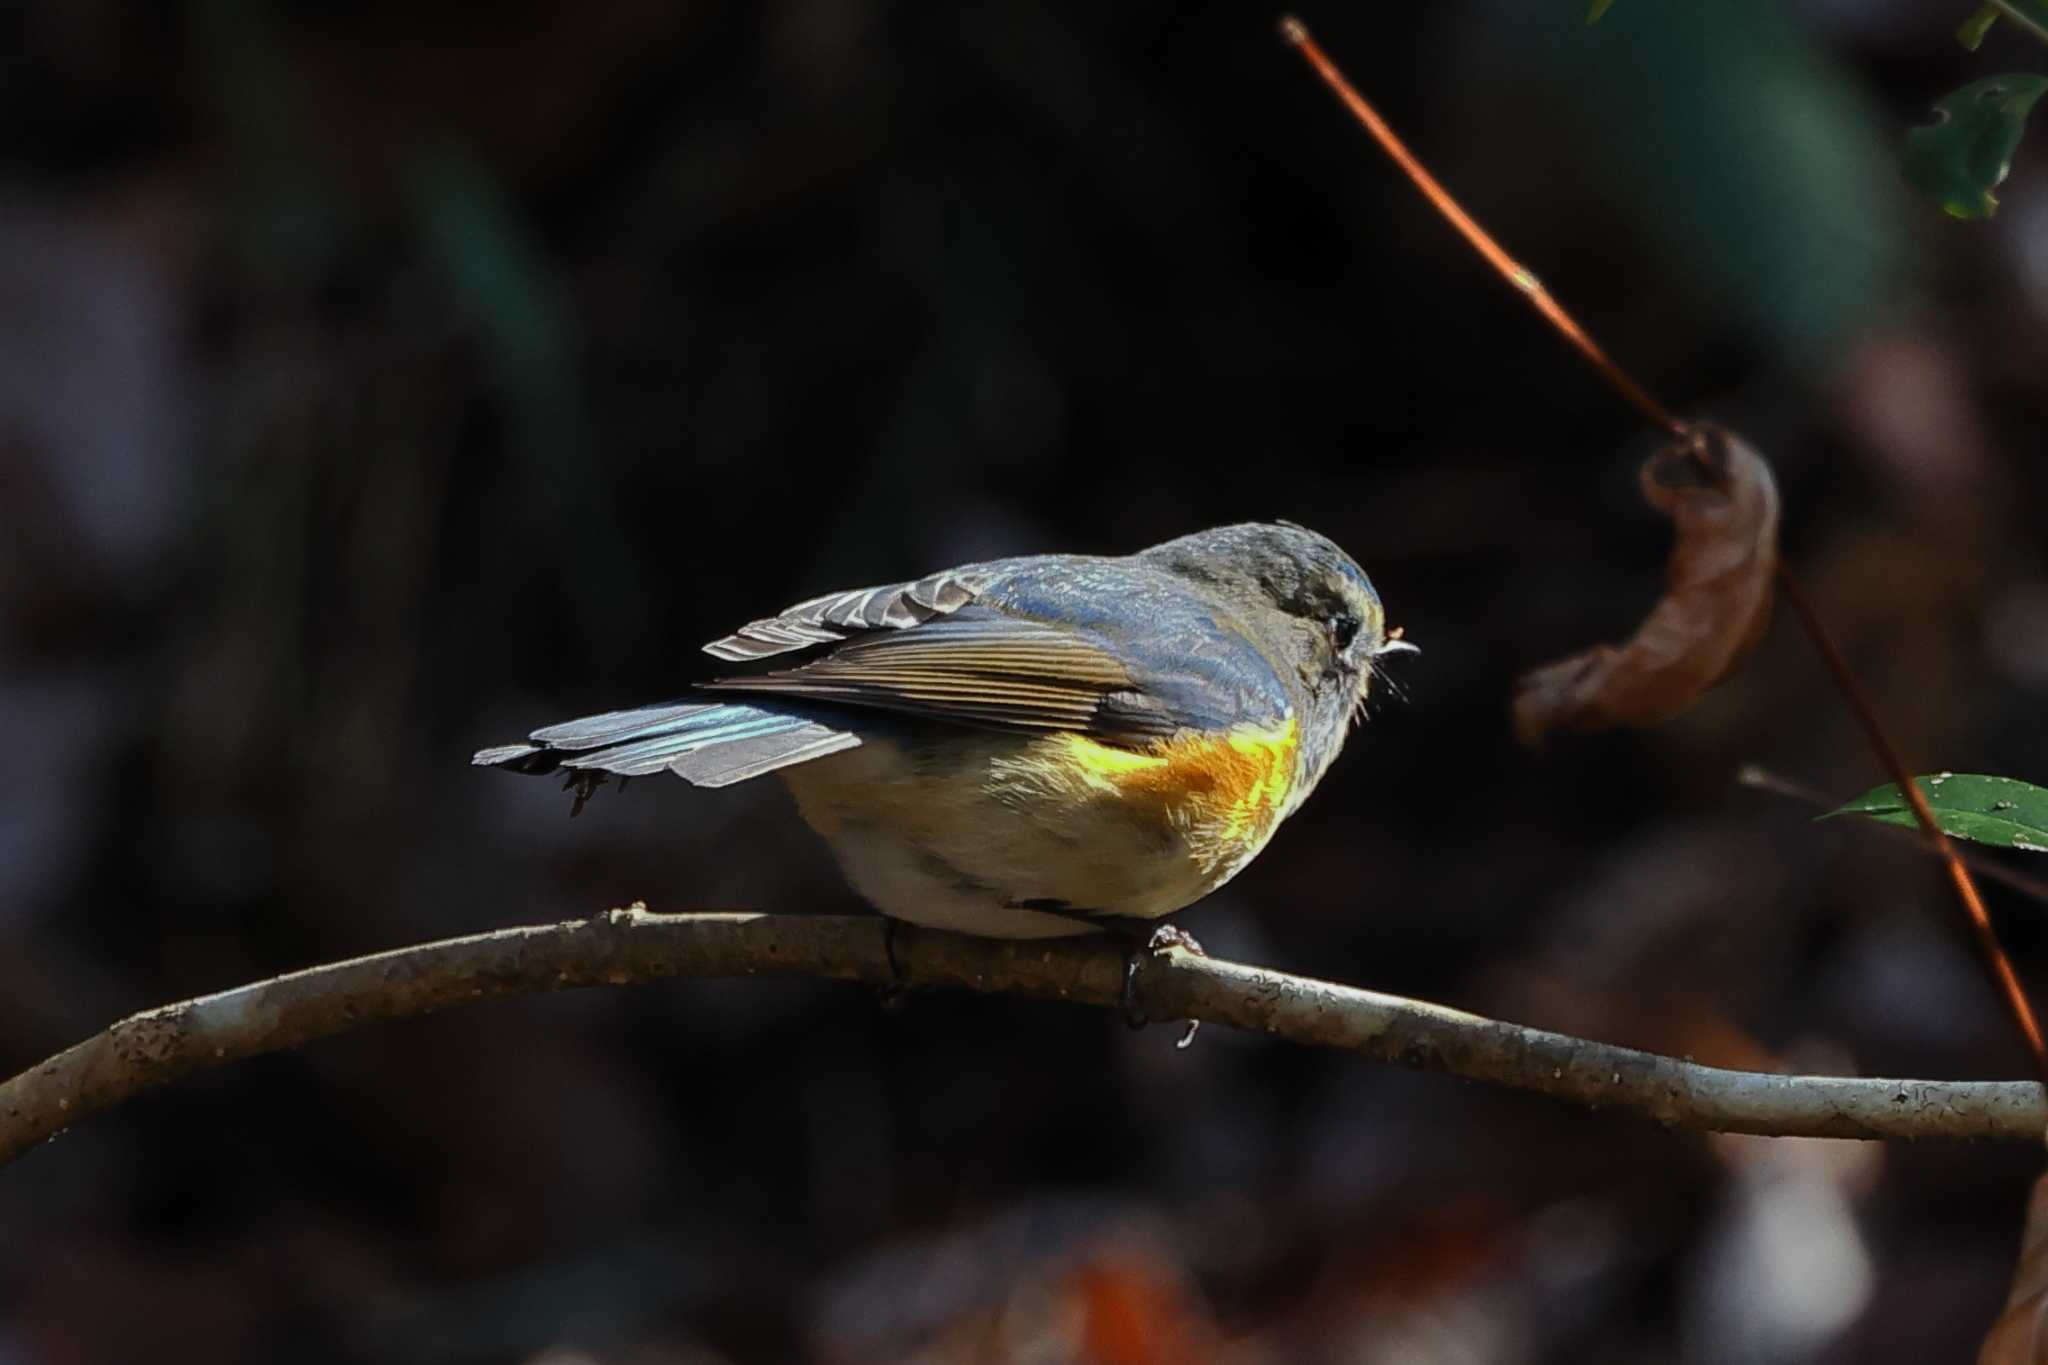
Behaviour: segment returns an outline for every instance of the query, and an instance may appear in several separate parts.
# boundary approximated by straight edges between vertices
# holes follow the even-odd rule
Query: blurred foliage
[[[2019,72],[1977,79],[1946,96],[1935,104],[1935,123],[1909,130],[1906,139],[1905,168],[1912,185],[1954,217],[1966,219],[1989,218],[1999,203],[1992,191],[2005,180],[2032,109],[2048,86],[2048,77]]]
[[[230,221],[243,267],[271,287],[313,279],[343,251],[351,213],[345,197],[313,148],[303,87],[297,82],[271,6],[260,0],[198,0],[193,11],[194,46],[209,75],[205,88],[221,126],[229,135],[237,164],[235,213]]]
[[[1936,122],[1908,131],[1903,164],[1908,182],[1954,217],[1969,219],[1990,217],[1999,202],[1991,191],[2004,181],[2025,127],[2026,118],[2048,81],[2033,75],[2015,74],[1979,79],[1946,96],[1935,104]],[[2011,0],[2012,14],[1999,5],[1985,4],[1959,27],[1956,38],[1966,48],[1975,52],[1999,17],[2015,18],[2030,32],[2048,41],[2048,0]],[[1784,131],[1809,128],[1812,109],[1782,108]],[[1591,0],[1585,23],[1593,25],[1609,11],[1613,0]],[[1726,16],[1740,5],[1714,11]],[[1688,93],[1699,88],[1686,83]]]
[[[1944,831],[1951,836],[2000,847],[2048,853],[2048,790],[2011,778],[1944,772],[1914,779]],[[1918,822],[1897,784],[1884,784],[1818,818],[1825,819],[1843,815],[1864,815],[1880,823],[1917,829]]]
[[[445,140],[429,142],[411,156],[406,177],[413,220],[428,258],[480,345],[496,398],[510,422],[510,446],[532,486],[531,506],[547,509],[541,542],[561,544],[558,527],[578,526],[578,548],[561,579],[593,639],[606,638],[622,628],[622,614],[639,593],[635,569],[624,552],[621,522],[594,456],[594,442],[571,315],[541,244],[533,239],[528,222],[486,165],[457,143]]]
[[[1579,140],[1553,154],[1581,159],[1639,226],[1688,292],[1688,306],[1745,325],[1796,364],[1818,362],[1862,331],[1898,313],[1913,262],[1881,114],[1795,14],[1773,0],[1685,0],[1620,6],[1591,30],[1570,21],[1554,6],[1495,0],[1494,13],[1505,60],[1545,83],[1552,98],[1576,117]]]

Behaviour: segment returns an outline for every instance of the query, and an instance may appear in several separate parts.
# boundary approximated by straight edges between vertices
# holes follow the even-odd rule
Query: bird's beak
[[[1374,658],[1397,653],[1420,653],[1419,646],[1405,639],[1402,628],[1396,627],[1388,635],[1381,645],[1374,652]]]

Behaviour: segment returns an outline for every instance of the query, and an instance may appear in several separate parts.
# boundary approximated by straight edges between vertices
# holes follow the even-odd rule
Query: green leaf
[[[1916,785],[1926,797],[1942,829],[1951,836],[2000,847],[2048,853],[2048,790],[2011,778],[1966,774],[1943,773],[1915,778]],[[1883,823],[1912,828],[1918,823],[1897,784],[1885,784],[1818,818],[1824,819],[1847,814],[1862,815]]]
[[[1589,25],[1596,23],[1612,6],[1614,0],[1590,0],[1585,21]]]
[[[1996,6],[1987,4],[1977,9],[1957,30],[1957,39],[1964,48],[1973,52],[1979,48],[1989,30],[1999,17],[2000,13]]]
[[[1908,130],[1904,160],[1906,176],[1916,189],[1952,215],[1964,219],[1987,218],[1995,211],[1998,202],[1992,190],[2005,179],[2032,107],[2048,89],[2048,78],[2024,72],[1982,78],[1960,88],[1935,103],[1935,123]]]

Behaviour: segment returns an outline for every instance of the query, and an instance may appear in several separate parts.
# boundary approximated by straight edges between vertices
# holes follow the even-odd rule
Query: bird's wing
[[[913,584],[823,598],[769,622],[756,623],[723,642],[757,640],[777,651],[804,647],[781,640],[837,633],[852,635],[796,667],[705,683],[709,690],[871,708],[978,727],[1045,732],[1070,731],[1121,744],[1141,744],[1189,730],[1220,730],[1242,723],[1270,723],[1289,713],[1288,697],[1272,667],[1244,632],[1166,575],[1121,561],[1069,560],[983,566],[972,589],[942,575]],[[929,605],[970,591],[975,595],[943,609]],[[929,612],[922,620],[903,620],[917,610]]]

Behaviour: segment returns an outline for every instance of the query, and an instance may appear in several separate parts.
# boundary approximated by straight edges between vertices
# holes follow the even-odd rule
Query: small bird
[[[1329,539],[1291,523],[1233,525],[1197,532],[1124,557],[1038,555],[967,564],[912,581],[814,597],[704,647],[739,670],[698,686],[694,698],[578,719],[535,731],[528,742],[479,751],[473,763],[537,775],[566,770],[581,802],[598,782],[667,770],[707,788],[778,772],[859,893],[885,916],[990,938],[1036,938],[1147,926],[1217,889],[1245,866],[1319,782],[1363,708],[1383,655],[1415,648],[1387,630],[1381,602],[1365,573]]]

